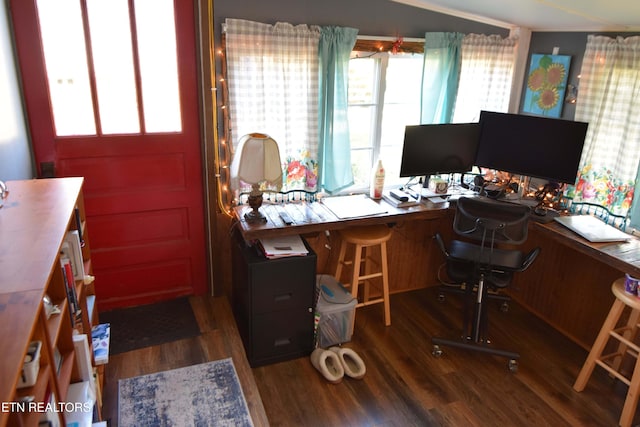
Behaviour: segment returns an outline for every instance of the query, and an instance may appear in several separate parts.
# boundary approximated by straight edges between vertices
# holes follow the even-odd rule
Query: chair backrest
[[[453,227],[455,232],[462,236],[481,241],[485,244],[493,246],[495,242],[518,244],[525,242],[528,234],[528,219],[530,215],[530,208],[526,206],[480,198],[474,198],[460,197],[457,202],[457,207]]]

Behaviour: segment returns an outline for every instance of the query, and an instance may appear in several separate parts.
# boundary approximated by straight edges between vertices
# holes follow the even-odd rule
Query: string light
[[[219,75],[217,80],[217,84],[221,98],[219,108],[222,114],[223,132],[223,136],[218,141],[219,159],[218,157],[220,175],[219,179],[220,185],[219,189],[221,194],[225,210],[231,211],[233,200],[229,184],[230,160],[231,156],[230,149],[228,142],[229,134],[229,127],[228,123],[229,119],[226,101],[228,95],[225,76]],[[217,49],[217,53],[223,65],[222,70],[226,69],[224,49]]]

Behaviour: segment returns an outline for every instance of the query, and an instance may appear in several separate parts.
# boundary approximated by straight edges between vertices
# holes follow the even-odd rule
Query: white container
[[[327,275],[318,275],[316,279],[316,290],[318,295],[316,306],[316,316],[318,319],[318,324],[316,340],[318,347],[325,348],[350,341],[353,332],[355,315],[355,308],[357,301],[333,276]]]
[[[33,386],[36,382],[40,367],[41,341],[32,341],[29,345],[21,373],[20,378],[19,376],[17,387],[18,389]]]
[[[383,194],[385,175],[385,170],[382,164],[381,160],[378,160],[377,165],[371,172],[370,198],[375,199],[381,199]]]

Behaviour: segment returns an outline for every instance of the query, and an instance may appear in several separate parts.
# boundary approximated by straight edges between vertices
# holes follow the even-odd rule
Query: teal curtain
[[[452,119],[458,87],[461,64],[461,47],[464,34],[460,33],[426,32],[425,37],[423,75],[421,93],[421,124],[430,124],[450,123]]]
[[[349,131],[348,122],[348,74],[350,54],[355,44],[358,30],[353,28],[333,27],[322,27],[319,46],[320,67],[319,88],[319,177],[320,186],[328,192],[336,192],[354,183],[351,164]]]

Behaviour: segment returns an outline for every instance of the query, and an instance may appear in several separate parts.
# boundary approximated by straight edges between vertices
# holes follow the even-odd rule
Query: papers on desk
[[[325,197],[321,202],[339,218],[344,219],[371,216],[386,213],[387,209],[382,205],[376,202],[363,194],[356,195]]]
[[[572,215],[570,216],[563,216],[555,217],[554,220],[575,232],[584,238],[591,242],[606,242],[627,241],[631,239],[631,236],[593,216],[589,215]]]
[[[267,259],[275,259],[284,257],[301,256],[307,256],[308,251],[302,239],[299,235],[287,235],[289,236],[284,236],[269,238],[263,238],[258,240],[260,248]]]

